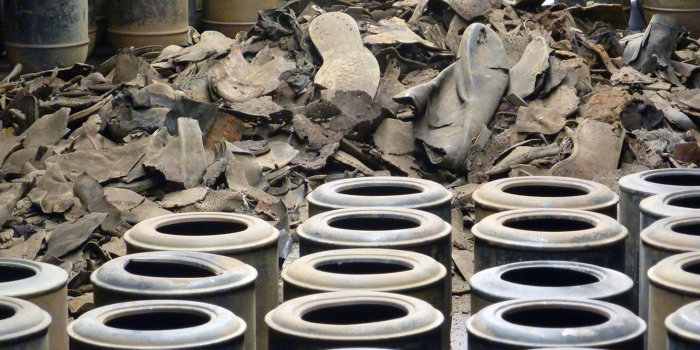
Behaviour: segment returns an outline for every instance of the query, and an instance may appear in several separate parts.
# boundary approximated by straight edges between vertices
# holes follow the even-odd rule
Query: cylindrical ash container
[[[51,323],[51,318],[49,314],[37,306],[29,302],[20,299],[7,297],[0,297],[0,349],[7,350],[49,350],[48,328]]]
[[[700,302],[694,302],[682,307],[667,317],[665,321],[665,325],[667,330],[667,342],[669,350],[681,350],[700,349]]]
[[[141,47],[153,45],[165,46],[174,45],[182,45],[187,42],[188,22],[189,17],[188,0],[110,0],[108,4],[108,23],[107,30],[110,42],[115,49],[134,47]]]
[[[700,216],[700,190],[689,190],[659,194],[646,198],[640,202],[641,220],[640,232],[655,222],[664,218],[670,217],[689,216]]]

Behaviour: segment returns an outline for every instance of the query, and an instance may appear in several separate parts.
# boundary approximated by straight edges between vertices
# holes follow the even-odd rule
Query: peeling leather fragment
[[[545,74],[549,67],[549,59],[551,51],[544,37],[537,37],[529,43],[519,61],[510,71],[510,80],[508,93],[516,95],[524,99],[531,96],[543,83]]]
[[[592,180],[599,174],[607,174],[617,169],[621,153],[624,140],[624,131],[621,127],[591,119],[579,119],[579,125],[573,137],[574,150],[568,158],[561,161],[553,166],[551,170],[552,175],[559,176],[573,177],[583,179]]]
[[[83,174],[76,179],[73,188],[74,195],[79,199],[83,207],[90,213],[104,213],[108,214],[102,224],[102,230],[111,235],[117,237],[121,237],[131,227],[121,219],[121,212],[113,205],[106,200],[103,190],[97,181],[93,179],[86,174]]]
[[[104,213],[93,213],[73,221],[68,221],[57,226],[49,232],[50,237],[47,242],[47,253],[42,257],[41,261],[46,262],[53,258],[59,258],[76,249],[86,242],[93,233],[103,222],[107,218],[108,214]]]
[[[67,127],[70,110],[69,108],[63,108],[52,114],[46,115],[40,118],[29,127],[23,134],[24,138],[23,145],[26,148],[52,145],[64,137],[70,131]]]

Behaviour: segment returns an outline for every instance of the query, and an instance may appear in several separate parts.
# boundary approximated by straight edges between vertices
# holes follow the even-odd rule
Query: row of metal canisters
[[[167,0],[23,0],[21,1],[2,1],[2,37],[9,61],[13,64],[21,63],[26,73],[70,66],[76,63],[83,63],[98,44],[107,39],[113,48],[179,45],[187,44],[189,26],[205,30],[215,30],[233,38],[240,31],[251,29],[257,20],[259,11],[275,7],[279,0]]]

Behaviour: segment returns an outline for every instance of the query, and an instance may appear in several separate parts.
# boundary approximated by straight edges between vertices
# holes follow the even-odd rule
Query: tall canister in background
[[[257,21],[259,11],[274,8],[279,2],[279,0],[258,0],[254,1],[246,0],[204,0],[203,5],[203,16],[202,20],[205,30],[213,30],[218,31],[232,38],[240,31],[248,30],[254,26]]]
[[[166,46],[171,45],[180,45],[187,42],[189,11],[188,0],[113,0],[108,2],[108,23],[107,30],[110,43],[116,49],[127,47],[141,47],[154,45]]]

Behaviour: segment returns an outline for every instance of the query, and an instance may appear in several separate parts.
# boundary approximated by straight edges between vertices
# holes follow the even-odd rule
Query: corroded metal
[[[363,291],[352,291],[348,292],[334,292],[309,295],[287,301],[268,314],[264,319],[270,328],[269,349],[274,350],[316,350],[347,347],[384,347],[393,349],[412,350],[439,349],[443,348],[440,331],[444,318],[440,312],[425,301],[399,294]]]
[[[489,305],[507,300],[541,298],[551,299],[572,298],[600,300],[610,302],[625,307],[629,309],[629,297],[633,283],[631,279],[622,273],[609,269],[589,264],[566,261],[530,261],[507,264],[480,271],[470,278],[469,282],[471,289],[471,313],[474,314]]]
[[[0,259],[0,296],[12,297],[28,301],[38,306],[50,314],[52,321],[49,330],[50,346],[51,350],[68,350],[68,338],[65,330],[68,322],[67,291],[68,274],[61,268],[48,264],[26,260],[14,259]]]
[[[116,49],[133,46],[140,47],[155,45],[165,46],[172,45],[181,45],[187,42],[188,21],[189,17],[188,0],[171,0],[167,1],[157,0],[110,0],[108,4],[108,22],[107,31],[112,46]]]
[[[88,30],[88,0],[69,0],[57,1],[35,0],[24,0],[20,1],[2,1],[3,37],[8,59],[13,64],[22,63],[25,72],[32,72],[52,69],[56,67],[69,67],[76,63],[83,63],[87,57],[89,41]]]
[[[667,349],[665,320],[670,315],[684,305],[695,301],[700,300],[700,252],[691,252],[671,256],[662,260],[648,271],[649,283],[649,293],[648,322],[649,326],[648,341],[648,349],[661,350]]]
[[[626,262],[625,273],[635,281],[635,291],[639,290],[639,254],[641,223],[640,201],[653,195],[678,191],[696,189],[700,190],[700,169],[658,169],[627,175],[619,180],[620,195],[619,212],[619,222],[626,227],[629,232],[626,244]],[[639,304],[639,295],[637,291],[632,296],[634,304]]]
[[[601,213],[617,219],[617,212],[618,196],[606,186],[592,181],[565,177],[543,176],[529,176],[508,178],[489,182],[476,190],[473,195],[476,207],[476,222],[480,221],[489,215],[507,210],[533,208],[570,209],[577,209]]]
[[[19,299],[7,297],[0,297],[0,349],[7,350],[45,350],[54,349],[49,347],[48,332],[49,325],[51,324],[51,318],[49,314],[32,303]]]
[[[267,338],[267,328],[262,317],[278,305],[278,284],[279,270],[277,252],[277,246],[279,238],[279,231],[263,220],[247,215],[228,213],[213,213],[201,212],[166,215],[145,220],[136,225],[125,234],[124,238],[127,248],[127,253],[154,251],[198,251],[228,256],[239,260],[254,267],[258,273],[256,284],[256,342],[259,349],[265,349]]]
[[[639,282],[639,314],[644,320],[648,320],[649,290],[649,285],[648,270],[661,261],[666,258],[677,254],[695,251],[700,251],[700,238],[697,234],[700,230],[700,216],[680,216],[678,217],[672,217],[660,220],[654,223],[642,231],[641,236],[640,271]]]
[[[687,28],[691,33],[691,37],[697,38],[700,37],[700,23],[698,19],[700,16],[700,3],[696,0],[639,0],[644,13],[644,17],[649,21],[655,14],[662,14],[674,18],[681,26]]]
[[[505,301],[487,307],[467,320],[467,329],[469,333],[468,350],[497,350],[563,346],[598,347],[609,349],[630,350],[639,350],[642,346],[642,336],[646,329],[645,323],[628,310],[617,305],[601,301],[580,299],[526,299]]]
[[[673,216],[700,216],[700,190],[688,190],[675,192],[658,194],[647,198],[640,202],[641,220],[640,231],[645,229],[653,223],[661,219]]]
[[[451,305],[451,294],[445,282],[449,280],[444,266],[426,255],[412,252],[389,249],[340,249],[320,252],[304,256],[294,261],[282,273],[284,299],[289,300],[311,294],[327,292],[361,290],[396,293],[413,297],[426,301],[440,311],[446,319],[450,319]],[[451,325],[443,322],[443,344],[449,350],[450,330]]]
[[[221,306],[245,320],[246,326],[244,350],[256,350],[255,305],[255,281],[258,275],[254,268],[235,259],[223,256],[198,252],[171,252],[152,252],[133,254],[111,260],[92,273],[91,280],[94,286],[94,299],[96,307],[127,301],[163,299],[190,300]]]
[[[202,21],[206,30],[213,30],[218,31],[232,38],[240,31],[248,30],[253,27],[257,20],[259,11],[273,8],[281,1],[277,0],[258,0],[254,1],[246,0],[203,0],[203,8]]]
[[[193,301],[171,300],[147,300],[114,304],[97,308],[84,314],[68,326],[71,350],[167,349],[172,350],[242,350],[244,333],[246,328],[245,322],[228,310],[218,306]]]
[[[310,217],[329,210],[360,207],[399,207],[417,209],[432,213],[440,217],[447,222],[451,222],[451,207],[452,193],[439,184],[428,180],[399,177],[365,177],[339,180],[327,183],[320,186],[307,196]]]
[[[694,302],[682,307],[665,319],[665,324],[667,333],[668,350],[681,350],[696,349],[700,348],[700,302]]]
[[[475,273],[491,267],[522,261],[545,260],[562,260],[582,262],[609,268],[618,271],[624,271],[625,253],[624,248],[627,230],[613,219],[600,213],[569,209],[518,209],[490,215],[471,228],[475,238],[474,251]]]

